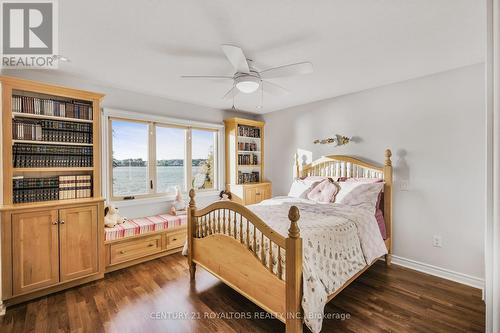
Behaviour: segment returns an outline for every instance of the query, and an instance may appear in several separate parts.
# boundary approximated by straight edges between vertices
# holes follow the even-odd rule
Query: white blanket
[[[287,238],[290,224],[288,217],[288,210],[293,204],[299,208],[301,217],[298,223],[303,241],[303,295],[302,304],[305,324],[315,333],[321,331],[324,309],[328,295],[334,293],[354,275],[379,257],[387,253],[386,248],[373,213],[362,209],[340,204],[319,204],[309,200],[286,197],[277,197],[248,207],[273,229]],[[273,266],[277,263],[273,259]]]

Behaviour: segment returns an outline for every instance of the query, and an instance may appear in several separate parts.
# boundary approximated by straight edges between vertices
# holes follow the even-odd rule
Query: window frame
[[[211,123],[206,123],[159,116],[141,114],[134,112],[111,109],[103,109],[103,137],[108,141],[103,144],[103,178],[107,177],[108,181],[102,183],[103,193],[106,193],[108,200],[119,203],[130,203],[139,201],[172,200],[176,195],[168,192],[156,192],[158,186],[157,179],[156,138],[156,127],[179,128],[186,129],[185,136],[184,177],[185,187],[186,191],[182,190],[184,195],[188,192],[191,187],[192,173],[192,129],[216,132],[214,147],[214,188],[196,190],[202,195],[214,195],[219,193],[220,189],[224,186],[223,182],[224,168],[223,158],[224,154],[224,125]],[[130,194],[135,198],[124,200],[129,195],[119,196],[113,195],[113,163],[112,148],[113,144],[112,131],[112,124],[113,120],[144,123],[148,124],[148,194]],[[153,185],[152,190],[149,182],[152,181]]]

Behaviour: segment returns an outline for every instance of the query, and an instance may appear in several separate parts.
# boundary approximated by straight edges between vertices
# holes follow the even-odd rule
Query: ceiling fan
[[[264,92],[278,96],[287,94],[289,91],[278,85],[264,80],[310,73],[314,70],[311,62],[302,62],[279,66],[259,71],[252,65],[253,61],[247,58],[241,48],[237,46],[229,44],[221,45],[222,50],[233,67],[236,72],[233,76],[188,75],[181,76],[182,78],[193,79],[222,79],[233,80],[233,87],[225,94],[223,98],[228,99],[232,98],[241,92],[247,94],[255,92],[260,86]]]

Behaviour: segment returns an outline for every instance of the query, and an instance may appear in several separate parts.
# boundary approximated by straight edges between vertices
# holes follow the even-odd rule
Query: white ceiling
[[[130,0],[59,0],[60,12],[61,54],[69,57],[72,61],[61,65],[60,74],[111,86],[222,109],[231,108],[232,101],[223,100],[222,96],[231,88],[231,81],[194,81],[180,79],[181,74],[233,75],[233,70],[220,49],[222,42],[240,45],[260,69],[301,61],[312,61],[315,70],[313,74],[296,77],[275,79],[271,81],[291,90],[291,94],[283,97],[264,96],[264,110],[256,109],[260,102],[260,94],[239,95],[234,102],[239,109],[257,113],[267,112],[472,64],[485,61],[485,5],[483,0],[329,0],[315,1],[255,0],[251,1],[161,0],[134,1]]]

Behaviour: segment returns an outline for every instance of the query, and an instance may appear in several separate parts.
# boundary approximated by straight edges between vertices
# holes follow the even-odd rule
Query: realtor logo
[[[56,9],[57,5],[56,0],[23,1],[21,0],[1,0],[2,36],[2,66],[13,68],[55,68],[57,64],[57,14]]]

